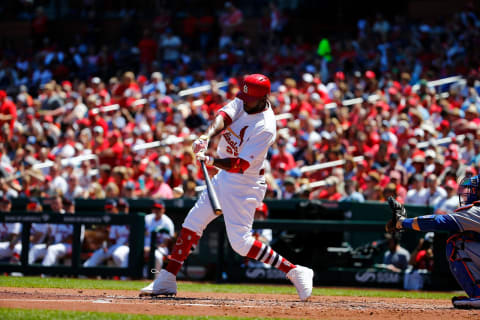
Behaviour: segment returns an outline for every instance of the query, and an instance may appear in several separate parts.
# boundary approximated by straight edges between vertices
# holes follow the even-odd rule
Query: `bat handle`
[[[212,184],[204,161],[200,161],[206,184],[209,198],[211,204],[214,212],[217,216],[222,214],[222,210],[219,203],[218,199]]]

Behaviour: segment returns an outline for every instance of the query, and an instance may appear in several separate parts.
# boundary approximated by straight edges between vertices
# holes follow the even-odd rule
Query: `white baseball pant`
[[[4,259],[12,257],[13,253],[13,251],[10,247],[10,242],[8,241],[4,242],[0,242],[0,259]]]
[[[229,173],[222,170],[212,179],[212,183],[217,195],[223,211],[224,219],[228,238],[233,250],[242,256],[246,256],[255,240],[251,233],[255,210],[263,200],[266,190],[266,185],[264,177],[255,177],[238,174]],[[204,189],[196,203],[187,216],[182,226],[195,232],[201,236],[204,230],[209,223],[217,217],[214,213],[208,197],[207,189]]]
[[[84,263],[83,267],[92,267],[97,266],[103,263],[106,259],[112,258],[116,266],[124,267],[128,267],[128,258],[129,250],[128,246],[123,245],[119,244],[116,244],[109,247],[106,251],[102,248],[96,250],[90,258]]]
[[[32,264],[39,260],[44,258],[47,252],[47,248],[46,244],[42,243],[38,243],[40,244],[35,244],[30,248],[28,258],[28,263],[31,264]]]
[[[49,266],[53,265],[58,264],[58,260],[62,258],[69,253],[71,253],[72,249],[72,248],[71,244],[65,243],[56,243],[58,244],[53,244],[49,246],[48,246],[46,254],[44,259],[42,263],[45,266]]]

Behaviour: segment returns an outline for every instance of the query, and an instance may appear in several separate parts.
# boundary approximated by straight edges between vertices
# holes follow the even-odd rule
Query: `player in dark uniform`
[[[454,234],[447,240],[446,253],[450,269],[460,286],[464,289],[468,296],[453,297],[452,301],[454,308],[469,309],[480,309],[480,175],[465,178],[461,181],[458,191],[460,207],[451,213],[443,215],[428,215],[412,218],[407,218],[405,209],[401,204],[391,197],[388,198],[388,202],[393,213],[393,217],[386,225],[386,231],[391,233],[405,229],[409,229],[419,231],[449,231]]]

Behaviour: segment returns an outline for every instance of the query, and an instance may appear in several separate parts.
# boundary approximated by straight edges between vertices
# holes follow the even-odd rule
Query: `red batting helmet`
[[[252,102],[260,99],[269,94],[271,89],[271,84],[269,78],[264,75],[260,74],[253,74],[244,76],[242,85],[237,96],[245,102]]]

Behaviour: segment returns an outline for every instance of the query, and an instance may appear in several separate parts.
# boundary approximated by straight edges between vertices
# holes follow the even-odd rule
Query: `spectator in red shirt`
[[[150,73],[152,70],[152,64],[156,57],[157,49],[158,49],[156,41],[152,38],[151,33],[149,29],[145,29],[143,33],[143,37],[139,42],[138,46],[140,53],[141,72],[146,72]]]
[[[41,46],[40,45],[47,32],[48,28],[47,29],[48,20],[47,16],[44,11],[43,7],[40,6],[36,8],[35,16],[31,24],[32,30],[32,34],[34,38],[36,47],[37,46]]]
[[[92,110],[90,110],[88,114],[89,115],[89,119],[92,127],[100,126],[103,129],[102,134],[106,139],[108,132],[108,125],[106,121],[99,112],[96,112]]]
[[[450,122],[444,119],[444,120],[441,121],[439,126],[435,129],[438,133],[438,137],[441,138],[448,137],[451,129],[449,128],[451,127]]]
[[[158,174],[153,177],[153,184],[151,188],[148,192],[147,196],[153,198],[172,199],[173,197],[173,193],[172,189],[169,185],[165,183],[163,176],[160,174]]]
[[[168,184],[172,189],[178,186],[182,186],[183,182],[187,176],[188,172],[182,172],[184,168],[182,167],[181,162],[177,161],[177,158],[175,158],[175,161],[173,165],[172,172],[172,173],[168,181]]]
[[[126,107],[127,98],[136,96],[140,91],[139,87],[135,81],[135,74],[130,71],[124,73],[121,84],[117,86],[113,92],[113,97],[115,101],[119,103],[122,107]]]
[[[293,155],[286,150],[286,141],[282,138],[280,138],[277,142],[278,150],[278,154],[273,155],[271,159],[271,164],[272,168],[277,169],[279,168],[280,163],[284,163],[286,165],[285,169],[287,171],[296,167],[296,164]]]
[[[366,200],[379,200],[379,192],[378,185],[381,179],[380,175],[379,173],[375,171],[371,171],[367,176],[365,179],[366,183],[366,187],[363,193],[365,197]]]
[[[382,197],[381,199],[375,199],[377,200],[386,201],[384,200],[391,196],[392,197],[396,199],[397,201],[401,201],[398,198],[396,191],[396,185],[393,183],[388,183],[383,190]]]
[[[398,163],[399,157],[398,153],[391,153],[389,157],[388,166],[386,167],[385,174],[391,176],[390,173],[394,171],[395,171],[400,174],[400,178],[398,179],[398,183],[405,185],[407,184],[407,178],[408,178],[406,169]]]
[[[353,142],[353,146],[354,152],[353,150],[353,155],[358,156],[363,155],[366,153],[371,151],[371,146],[370,148],[367,144],[367,136],[365,132],[359,130],[358,132],[357,130],[356,138]]]
[[[104,187],[109,183],[114,181],[113,177],[111,177],[111,166],[108,164],[102,164],[100,167],[100,178],[98,179],[98,183],[103,187]]]
[[[243,15],[242,11],[235,7],[231,2],[227,1],[224,6],[226,11],[221,15],[219,20],[222,30],[222,36],[227,37],[233,34],[243,22]]]
[[[320,189],[310,194],[310,199],[319,199],[333,201],[339,201],[342,197],[341,193],[338,192],[338,188],[339,180],[336,176],[331,176],[326,179],[325,180],[326,184],[326,188]]]
[[[92,152],[95,154],[100,155],[103,151],[109,147],[108,141],[104,138],[104,129],[100,126],[95,126],[93,130],[93,135]],[[102,159],[99,160],[102,161]]]
[[[477,109],[476,105],[472,104],[465,110],[465,119],[476,124],[478,126],[480,126],[480,118]]]
[[[395,186],[395,192],[397,201],[404,203],[407,192],[407,190],[402,186],[401,181],[402,181],[400,172],[396,171],[397,170],[393,170],[389,172],[390,183],[388,184],[394,184]]]
[[[119,164],[121,160],[124,146],[122,140],[121,133],[117,130],[113,130],[115,131],[110,132],[108,136],[108,148],[107,148],[100,152],[99,156],[102,163],[107,163],[113,167]]]
[[[8,138],[8,139],[12,138],[14,125],[17,118],[17,110],[16,106],[11,100],[7,99],[7,95],[5,91],[4,90],[0,90],[0,128],[4,125],[2,124],[8,123],[10,128],[10,134]]]

